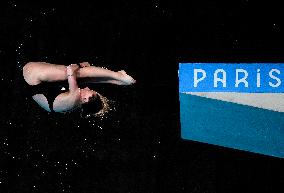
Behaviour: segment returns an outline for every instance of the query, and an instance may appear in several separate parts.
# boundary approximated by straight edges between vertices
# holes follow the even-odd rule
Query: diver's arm
[[[79,89],[78,86],[76,78],[77,78],[77,73],[79,66],[75,64],[72,64],[67,67],[67,76],[69,88],[69,93],[74,93],[78,92]]]
[[[67,72],[67,76],[69,88],[69,91],[64,93],[59,94],[56,98],[54,102],[54,111],[59,112],[65,112],[73,109],[80,105],[80,89],[77,84],[77,79],[76,81],[77,75],[78,65],[74,64],[68,66],[66,72]]]
[[[59,112],[63,113],[74,109],[80,106],[80,92],[78,88],[77,92],[68,92],[62,93],[56,97],[56,99],[54,101],[53,108],[55,112]]]

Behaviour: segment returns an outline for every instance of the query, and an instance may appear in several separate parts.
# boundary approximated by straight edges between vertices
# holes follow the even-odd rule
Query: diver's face
[[[87,87],[83,89],[81,89],[81,100],[83,103],[87,103],[95,97],[96,97],[96,92],[92,90]]]

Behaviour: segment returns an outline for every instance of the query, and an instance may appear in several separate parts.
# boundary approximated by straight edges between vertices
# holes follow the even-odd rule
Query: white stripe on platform
[[[284,93],[239,93],[219,92],[186,92],[186,94],[189,94],[202,97],[213,99],[240,104],[245,105],[261,108],[275,111],[280,112],[284,112]]]

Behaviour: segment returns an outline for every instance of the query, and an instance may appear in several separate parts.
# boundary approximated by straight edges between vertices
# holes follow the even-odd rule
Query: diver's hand
[[[121,70],[117,72],[119,73],[121,78],[120,77],[121,84],[119,85],[131,85],[137,82],[136,81],[135,79],[134,79],[123,70]]]
[[[79,66],[76,64],[69,64],[71,65],[67,66],[67,75],[69,76],[76,75],[78,70],[79,70]]]
[[[92,65],[88,62],[82,62],[80,63],[79,63],[81,68],[88,67],[90,67]]]

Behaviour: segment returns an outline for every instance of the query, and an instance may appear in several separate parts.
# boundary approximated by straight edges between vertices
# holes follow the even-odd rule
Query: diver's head
[[[86,88],[80,89],[80,98],[81,104],[89,103],[97,99],[98,98],[98,94],[94,91],[88,88],[88,87],[84,87]]]
[[[104,97],[95,91],[92,90],[87,87],[83,88],[85,89],[80,89],[80,93],[81,109],[82,109],[81,113],[81,117],[87,117],[92,114],[97,115],[97,114],[99,115],[104,113],[107,112],[109,106],[107,102]]]

